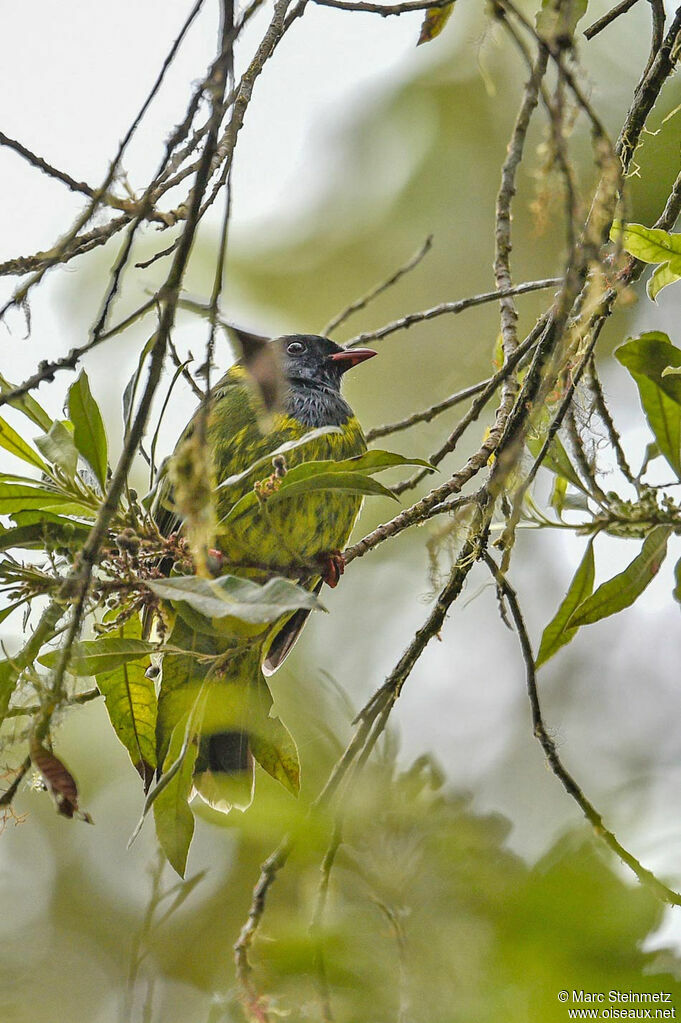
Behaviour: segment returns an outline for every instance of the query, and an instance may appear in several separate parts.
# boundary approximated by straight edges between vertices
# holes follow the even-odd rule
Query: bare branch
[[[468,309],[485,303],[494,302],[511,295],[520,295],[535,291],[557,287],[561,282],[562,278],[549,278],[520,284],[507,290],[482,293],[471,297],[453,302],[446,302],[424,311],[409,314],[376,330],[365,332],[356,336],[346,343],[346,348],[364,344],[369,341],[376,341],[400,330],[407,329],[416,323],[433,319],[442,315],[451,314],[455,315]]]
[[[548,61],[548,49],[540,45],[536,62],[525,88],[521,105],[513,129],[502,168],[500,185],[496,201],[495,222],[495,251],[494,270],[497,289],[499,293],[502,344],[505,361],[509,360],[517,347],[517,314],[511,293],[513,288],[510,266],[511,240],[511,208],[516,189],[516,173],[523,156],[525,142],[530,121],[538,102],[540,86],[546,72]],[[506,377],[503,387],[514,394],[518,386],[512,377]]]
[[[605,827],[601,816],[565,767],[557,751],[555,744],[547,732],[543,719],[536,681],[534,661],[531,645],[516,594],[494,560],[484,551],[481,556],[487,565],[509,606],[519,640],[525,665],[528,693],[532,715],[533,731],[543,750],[550,768],[582,811],[598,836],[657,898],[670,905],[681,905],[681,895],[664,884],[619,843],[614,834]]]
[[[354,11],[379,14],[384,17],[448,6],[451,0],[408,0],[395,4],[381,4],[369,2],[365,0],[358,0],[354,2],[350,0],[314,0],[319,6],[326,6],[346,11]]]
[[[623,14],[629,11],[635,4],[638,0],[622,0],[617,5],[604,15],[591,24],[583,33],[586,39],[590,40],[602,31]]]
[[[366,307],[372,300],[395,284],[404,276],[417,267],[432,248],[433,236],[429,235],[418,251],[403,265],[399,268],[387,279],[369,291],[365,295],[353,302],[334,317],[322,328],[321,334],[328,337],[331,333],[354,313]]]

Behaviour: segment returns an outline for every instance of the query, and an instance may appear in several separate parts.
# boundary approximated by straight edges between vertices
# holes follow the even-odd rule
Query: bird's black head
[[[282,365],[285,376],[294,385],[303,386],[322,387],[339,392],[343,374],[349,369],[372,357],[377,353],[372,350],[361,348],[345,349],[329,339],[320,336],[296,334],[282,337],[275,342],[282,354]]]

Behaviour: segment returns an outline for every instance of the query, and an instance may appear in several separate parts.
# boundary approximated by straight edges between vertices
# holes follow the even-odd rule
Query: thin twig
[[[546,319],[540,319],[523,343],[515,349],[500,369],[489,380],[471,406],[442,445],[428,456],[428,460],[431,465],[438,466],[446,456],[454,451],[459,441],[471,424],[476,421],[493,396],[498,387],[532,349],[539,337],[546,327]],[[427,476],[428,469],[419,470],[410,477],[392,487],[392,491],[398,496],[406,491],[415,487]],[[507,402],[513,400],[513,395],[509,393],[504,397]]]
[[[580,808],[600,838],[653,894],[665,903],[681,906],[681,895],[664,884],[621,845],[613,833],[606,828],[601,816],[564,765],[558,753],[554,742],[547,732],[544,722],[538,693],[533,652],[516,593],[493,559],[485,551],[480,555],[487,565],[509,606],[519,640],[525,666],[528,695],[531,709],[534,734],[541,746],[551,769],[568,793]]]
[[[492,378],[488,378],[480,382],[458,391],[442,401],[434,404],[425,409],[410,415],[401,420],[389,424],[385,424],[371,429],[366,433],[366,439],[369,443],[381,437],[408,429],[412,426],[422,422],[429,422],[444,412],[469,398],[475,396],[486,389],[491,382]]]
[[[495,221],[495,249],[494,270],[497,289],[499,296],[502,347],[506,363],[517,349],[517,313],[511,292],[513,288],[510,266],[511,240],[511,217],[512,201],[516,191],[516,173],[522,159],[530,121],[538,102],[540,86],[546,73],[549,55],[546,47],[540,46],[536,61],[524,90],[522,102],[517,115],[502,168],[500,185],[496,200]],[[504,388],[515,394],[517,386],[514,376],[510,375],[504,379]]]
[[[269,890],[281,868],[285,865],[292,848],[292,840],[286,835],[277,848],[261,865],[259,877],[254,889],[247,919],[234,946],[235,961],[237,977],[242,993],[247,1001],[247,1007],[253,1011],[258,1010],[260,1019],[267,1021],[267,1016],[259,1006],[260,1000],[251,980],[252,969],[248,956],[263,915]]]
[[[358,0],[354,2],[350,0],[313,0],[319,5],[347,11],[354,11],[379,14],[384,17],[396,15],[398,16],[406,13],[448,6],[452,0],[405,0],[401,3],[391,4],[381,4],[369,2],[365,0]]]
[[[0,309],[0,320],[10,307],[23,305],[33,287],[40,282],[48,269],[60,262],[60,250],[65,250],[77,237],[80,231],[89,221],[97,209],[102,198],[107,194],[118,170],[123,154],[146,112],[160,89],[166,74],[176,55],[185,36],[203,4],[204,0],[196,1],[174,41],[148,94],[120,144],[102,184],[95,192],[86,210],[79,216],[71,229],[60,243],[53,257],[46,262]]]
[[[0,796],[0,807],[6,807],[11,806],[21,783],[31,766],[31,757],[27,756],[16,770],[15,776],[12,782],[9,786]]]
[[[44,360],[39,363],[37,371],[22,383],[0,395],[0,407],[6,404],[10,404],[18,398],[37,388],[43,382],[52,382],[56,373],[64,369],[75,369],[83,356],[103,342],[121,333],[151,310],[156,304],[156,297],[153,297],[116,325],[108,330],[90,339],[82,345],[72,348],[67,355],[54,360]]]
[[[586,39],[590,40],[602,31],[623,14],[630,10],[638,0],[622,0],[617,5],[604,15],[591,24],[583,33]]]
[[[360,298],[351,303],[329,321],[322,329],[321,334],[328,337],[332,332],[356,312],[364,308],[379,295],[393,286],[404,276],[416,268],[432,248],[433,236],[429,235],[416,253],[404,264],[400,267],[387,279],[370,290]]]
[[[539,290],[543,290],[556,287],[561,284],[561,278],[546,279],[523,283],[505,291],[496,291],[483,293],[453,302],[445,302],[424,311],[409,314],[401,318],[373,331],[363,332],[346,343],[346,348],[365,344],[366,342],[379,340],[397,331],[407,329],[416,323],[429,320],[447,314],[457,314],[475,306],[491,302],[495,302],[511,295],[520,295]]]

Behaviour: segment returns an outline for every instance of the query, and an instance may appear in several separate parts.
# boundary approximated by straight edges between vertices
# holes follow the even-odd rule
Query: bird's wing
[[[218,382],[212,390],[212,404],[224,403],[224,407],[229,409],[232,429],[237,430],[244,426],[248,413],[248,403],[249,391],[244,379],[244,370],[236,363]],[[173,488],[168,473],[169,458],[160,466],[156,489],[156,494],[152,508],[152,515],[162,535],[169,536],[181,528],[182,520],[175,511],[173,497]],[[178,439],[176,449],[190,437],[196,426],[201,409],[198,408]]]
[[[310,614],[310,609],[300,609],[291,616],[277,633],[271,643],[266,656],[262,665],[263,674],[267,677],[271,676],[281,665],[291,651],[302,631]],[[318,595],[323,584],[321,579],[314,589],[314,594]]]

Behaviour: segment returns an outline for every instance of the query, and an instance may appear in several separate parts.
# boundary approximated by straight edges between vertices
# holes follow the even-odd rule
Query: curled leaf
[[[654,301],[661,290],[681,278],[681,234],[654,228],[648,228],[643,225],[634,223],[626,223],[616,220],[612,225],[610,236],[613,241],[619,242],[628,253],[643,262],[651,264],[658,264],[657,268],[648,282],[647,289],[649,297]]]
[[[187,603],[200,614],[210,618],[234,617],[251,624],[260,624],[276,620],[288,612],[303,608],[308,609],[325,610],[315,594],[282,577],[274,577],[263,585],[241,578],[228,575],[218,579],[207,579],[195,576],[179,576],[168,579],[149,581],[149,588],[162,599]]]
[[[454,0],[452,2],[443,6],[429,8],[426,13],[420,29],[420,34],[417,42],[417,46],[421,45],[432,40],[441,34],[453,11],[454,7]]]
[[[85,812],[79,810],[77,785],[73,777],[61,760],[57,757],[38,740],[33,738],[30,745],[30,754],[32,762],[40,773],[48,790],[54,799],[58,813],[70,819],[77,815],[88,823],[93,823],[89,815]]]
[[[78,458],[78,452],[75,445],[72,432],[64,422],[55,420],[47,433],[35,438],[36,445],[48,461],[62,470],[68,478],[73,479],[76,473]]]

